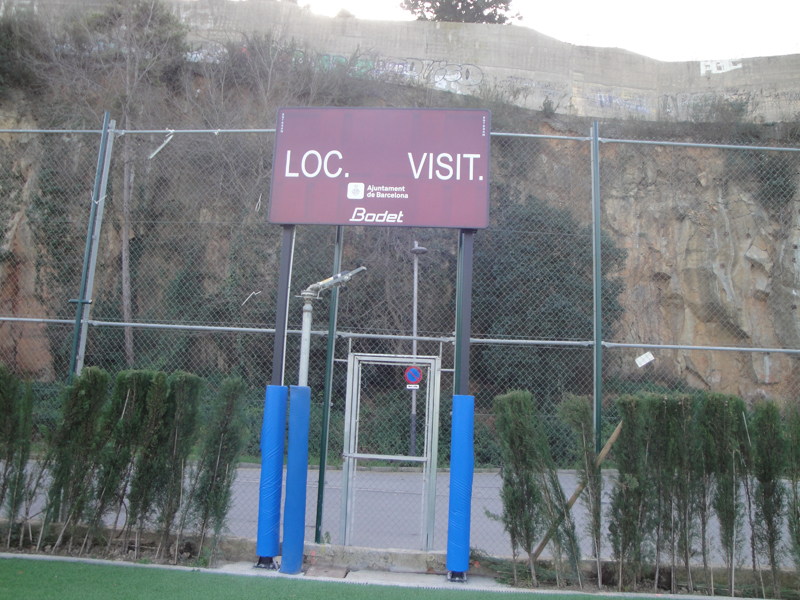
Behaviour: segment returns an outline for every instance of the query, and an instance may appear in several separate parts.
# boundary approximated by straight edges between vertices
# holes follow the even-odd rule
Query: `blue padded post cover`
[[[259,491],[259,501],[257,535],[257,556],[275,558],[280,554],[280,502],[282,494],[288,387],[269,385],[266,390],[265,403],[261,434],[261,471]]]
[[[471,502],[474,470],[474,396],[456,395],[453,398],[452,417],[448,536],[446,569],[451,572],[466,572],[469,566]]]
[[[290,386],[289,418],[289,430],[286,489],[284,508],[283,546],[280,572],[288,574],[300,574],[303,560],[308,462],[308,447],[310,412],[310,388],[306,386]]]

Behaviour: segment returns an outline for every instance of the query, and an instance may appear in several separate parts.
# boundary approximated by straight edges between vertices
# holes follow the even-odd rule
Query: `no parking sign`
[[[410,366],[406,368],[404,374],[404,378],[407,383],[407,389],[419,389],[419,384],[422,378],[422,371],[420,367],[416,366]]]

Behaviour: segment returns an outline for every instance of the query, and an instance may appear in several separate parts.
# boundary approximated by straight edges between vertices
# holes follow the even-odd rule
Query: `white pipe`
[[[300,362],[298,382],[298,386],[307,386],[308,382],[308,372],[310,349],[310,342],[313,306],[313,301],[317,294],[306,290],[300,294],[304,301],[301,334]]]

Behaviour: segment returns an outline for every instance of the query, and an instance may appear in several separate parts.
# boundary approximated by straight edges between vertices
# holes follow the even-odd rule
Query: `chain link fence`
[[[800,391],[797,355],[800,351],[798,251],[800,236],[797,189],[800,152],[790,144],[751,138],[737,131],[736,143],[691,144],[680,127],[643,131],[612,124],[600,145],[601,292],[603,440],[616,424],[614,398],[631,392],[711,390],[735,394],[749,401],[762,397],[794,401]],[[264,390],[271,374],[281,229],[267,221],[273,133],[265,131],[116,131],[102,226],[84,363],[114,373],[131,368],[189,371],[206,380],[205,403],[226,376],[237,374],[247,382],[245,461],[257,463]],[[499,449],[494,428],[493,397],[513,389],[531,390],[546,426],[554,459],[566,474],[576,461],[570,428],[559,420],[556,410],[565,395],[592,396],[595,391],[595,335],[591,144],[588,137],[494,134],[492,140],[490,228],[476,233],[470,388],[476,400],[472,545],[499,556],[511,553],[502,525],[489,515],[500,513]],[[52,427],[59,419],[59,391],[68,378],[90,208],[100,137],[99,132],[0,132],[0,222],[9,223],[0,253],[0,362],[34,382],[36,423]],[[328,454],[320,535],[323,541],[339,542],[347,358],[351,353],[412,354],[413,241],[429,249],[419,260],[418,354],[442,359],[435,548],[445,549],[458,238],[456,230],[350,227],[344,229],[342,268],[369,267],[340,294],[332,377]],[[359,545],[412,548],[421,493],[415,481],[419,467],[373,463],[362,464],[358,491],[378,510],[365,512]],[[291,284],[285,382],[295,383],[300,344],[301,290],[331,274],[336,244],[336,227],[297,227]],[[409,399],[397,376],[376,377],[366,418],[369,445],[391,454],[406,453],[410,438]],[[322,433],[330,294],[315,303],[309,374],[312,399],[310,458],[318,463]],[[227,524],[233,535],[255,538],[259,478],[242,463]],[[313,540],[319,472],[309,474],[306,539]],[[399,538],[386,526],[403,522]],[[425,437],[418,418],[416,439]]]

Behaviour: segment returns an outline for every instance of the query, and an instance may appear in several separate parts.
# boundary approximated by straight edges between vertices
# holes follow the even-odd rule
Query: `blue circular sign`
[[[422,371],[419,367],[415,366],[410,366],[405,369],[404,376],[405,380],[410,384],[417,384],[421,381],[422,377]]]

